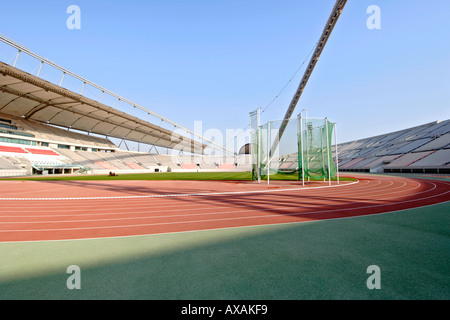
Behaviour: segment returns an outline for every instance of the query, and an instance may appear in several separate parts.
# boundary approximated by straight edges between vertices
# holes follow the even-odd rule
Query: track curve
[[[312,183],[303,188],[296,182],[272,182],[270,186],[247,182],[225,181],[64,181],[41,182],[5,181],[0,182],[0,242],[62,240],[132,236],[274,224],[294,223],[318,220],[343,218],[390,212],[435,204],[450,200],[450,183],[445,181],[414,179],[392,176],[356,175],[358,182],[335,184],[329,187],[323,183]]]

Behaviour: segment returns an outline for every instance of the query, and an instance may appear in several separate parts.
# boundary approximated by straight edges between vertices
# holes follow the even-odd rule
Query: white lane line
[[[68,200],[91,200],[128,199],[151,198],[163,198],[178,197],[201,196],[233,195],[245,194],[262,193],[293,191],[328,188],[347,186],[358,183],[360,180],[349,183],[329,186],[311,187],[292,188],[282,189],[257,190],[243,191],[238,191],[202,193],[171,194],[161,195],[152,195],[130,196],[115,196],[87,197],[76,197],[46,198],[0,198],[0,201],[45,201]]]

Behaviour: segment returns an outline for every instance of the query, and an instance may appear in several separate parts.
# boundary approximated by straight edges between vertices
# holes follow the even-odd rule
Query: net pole
[[[251,156],[252,174],[252,181],[254,181],[256,172],[254,172],[257,168],[257,164],[254,162],[255,158],[255,152],[257,152],[253,149],[255,149],[253,138],[253,134],[256,134],[253,132],[252,113],[251,111],[249,118],[250,126],[250,134],[251,132],[250,139],[250,150]]]
[[[324,145],[324,139],[323,134],[326,129],[326,125],[324,125],[320,127],[320,145],[321,149],[322,167],[323,177],[323,181],[326,182],[326,174],[325,161],[324,152],[324,148],[323,143]]]
[[[270,182],[270,122],[269,120],[267,127],[267,157],[268,155],[267,162],[267,183],[269,186]]]
[[[337,126],[335,122],[334,128],[335,138],[335,142],[336,160],[336,167],[337,173],[336,171],[337,177],[337,181],[338,185],[340,183],[339,168],[339,160],[338,151],[337,134]]]
[[[258,129],[257,130],[257,135],[258,133],[257,140],[258,153],[257,160],[257,178],[259,184],[261,181],[261,168],[260,170],[261,164],[260,157],[261,143],[260,138],[261,134],[260,129],[260,112],[261,108],[259,107],[256,111],[256,124]]]
[[[326,132],[327,150],[327,154],[328,172],[329,182],[329,186],[331,186],[331,178],[330,161],[330,145],[329,140],[328,123],[328,118],[325,118],[326,124]]]
[[[261,129],[259,125],[258,127],[258,135],[257,139],[258,143],[257,142],[258,147],[258,151],[257,168],[257,173],[258,183],[261,183],[261,143],[262,145],[261,136]]]
[[[307,110],[305,110],[305,116],[306,132],[306,154],[306,162],[308,178],[308,181],[310,181],[309,172],[309,153],[308,136],[308,132],[309,128],[308,127],[308,123]]]
[[[303,137],[302,120],[302,116],[300,113],[299,118],[300,138],[300,142],[301,164],[302,183],[303,187],[305,185],[304,172],[304,163],[303,146]]]

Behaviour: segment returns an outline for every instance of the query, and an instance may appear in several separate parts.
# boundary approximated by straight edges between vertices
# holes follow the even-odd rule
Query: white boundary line
[[[359,180],[343,184],[328,186],[308,187],[281,189],[258,190],[242,191],[216,192],[207,193],[177,194],[155,195],[129,196],[122,196],[100,197],[81,197],[49,198],[0,198],[0,201],[47,201],[70,200],[100,200],[123,199],[150,198],[182,197],[197,196],[209,196],[232,195],[243,194],[264,193],[279,192],[292,191],[296,191],[314,189],[331,188],[348,186],[359,183]]]

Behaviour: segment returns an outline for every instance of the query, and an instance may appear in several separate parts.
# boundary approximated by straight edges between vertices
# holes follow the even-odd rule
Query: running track
[[[390,176],[356,175],[358,182],[346,182],[328,187],[327,183],[312,183],[303,187],[296,182],[271,182],[270,186],[264,183],[221,181],[67,181],[42,182],[22,181],[0,181],[0,242],[60,240],[131,236],[262,225],[294,223],[317,220],[343,218],[382,213],[430,205],[450,200],[450,183],[445,181],[412,179]]]

